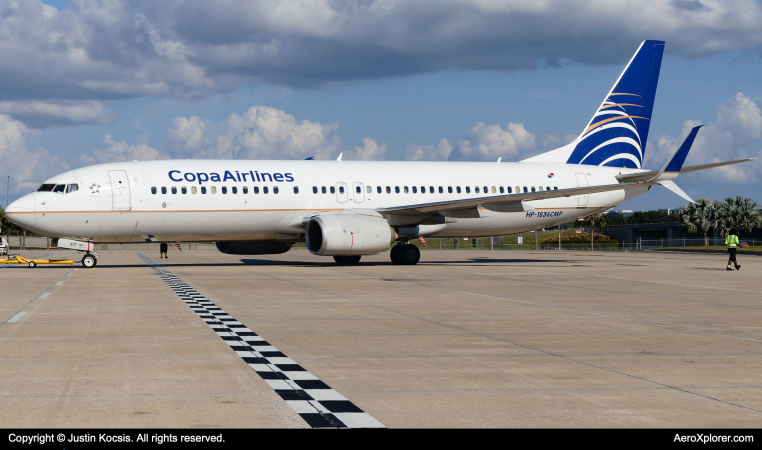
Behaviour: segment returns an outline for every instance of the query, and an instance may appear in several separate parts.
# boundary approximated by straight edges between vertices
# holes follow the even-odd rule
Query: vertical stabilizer
[[[570,164],[578,164],[635,168],[641,169],[645,150],[664,48],[664,41],[646,40],[640,46],[581,133],[573,142],[562,148],[525,160],[525,162],[564,162]]]

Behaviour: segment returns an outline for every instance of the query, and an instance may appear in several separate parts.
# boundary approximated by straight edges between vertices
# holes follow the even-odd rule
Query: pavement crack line
[[[628,373],[583,361],[553,352],[548,351],[481,333],[418,316],[384,307],[336,293],[326,291],[289,280],[245,268],[245,270],[263,276],[299,286],[303,288],[342,298],[347,300],[433,324],[466,333],[501,342],[549,356],[559,358],[574,363],[635,379],[694,396],[755,412],[762,413],[762,411],[754,408],[696,392],[687,389]],[[486,295],[469,293],[450,289],[446,289],[457,292],[484,296]],[[358,275],[369,276],[365,274],[339,270],[343,272],[352,273]],[[422,286],[431,287],[439,287],[426,285],[421,283]],[[496,299],[502,297],[488,296]]]
[[[288,404],[311,428],[385,428],[382,424],[287,356],[213,303],[178,277],[144,254],[138,253],[139,257],[205,322]]]

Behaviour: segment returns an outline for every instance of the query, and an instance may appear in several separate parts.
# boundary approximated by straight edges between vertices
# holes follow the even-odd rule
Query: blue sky
[[[0,32],[14,33],[0,54],[8,63],[0,75],[8,81],[0,93],[0,155],[12,180],[11,200],[27,192],[48,177],[72,167],[109,161],[174,157],[300,159],[307,156],[332,157],[343,151],[347,159],[490,159],[517,160],[557,147],[580,132],[642,39],[665,39],[666,45],[648,145],[646,168],[660,167],[694,121],[707,124],[686,164],[694,164],[756,156],[762,149],[761,37],[762,9],[759,1],[646,1],[655,12],[644,12],[624,2],[581,3],[577,26],[568,2],[482,1],[420,2],[417,7],[394,1],[229,2],[226,8],[213,8],[203,2],[183,1],[171,8],[156,2],[47,2],[55,11],[37,1],[0,1]],[[676,181],[690,196],[719,199],[735,194],[757,198],[762,171],[755,162],[742,169],[682,176]],[[620,207],[635,210],[678,206],[686,202],[660,187]],[[461,153],[462,142],[492,146],[480,155]],[[617,29],[621,15],[632,21]]]

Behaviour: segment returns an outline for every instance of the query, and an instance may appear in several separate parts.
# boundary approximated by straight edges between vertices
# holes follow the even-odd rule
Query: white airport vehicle
[[[170,160],[111,163],[76,169],[48,179],[38,190],[15,201],[7,209],[7,217],[16,224],[44,235],[96,243],[215,241],[220,252],[239,255],[281,254],[289,250],[294,242],[305,241],[312,254],[333,257],[340,264],[358,263],[360,257],[385,251],[395,242],[390,255],[395,264],[417,264],[421,253],[406,241],[419,237],[491,236],[546,228],[607,209],[648,191],[652,185],[661,184],[687,200],[692,201],[673,181],[679,174],[752,160],[729,161],[691,167],[682,166],[700,127],[694,128],[662,170],[644,170],[642,165],[665,42],[644,40],[579,136],[566,146],[519,162],[407,162],[331,161]],[[85,267],[93,267],[96,262],[89,260]]]
[[[0,237],[0,255],[8,255],[8,250],[9,248],[8,243],[4,237]]]

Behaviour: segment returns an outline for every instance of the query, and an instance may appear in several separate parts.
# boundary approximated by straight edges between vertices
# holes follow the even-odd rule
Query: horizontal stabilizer
[[[687,200],[691,203],[695,202],[681,189],[672,181],[669,180],[659,181],[659,184],[667,188],[678,195]]]
[[[699,130],[704,125],[700,125],[693,128],[670,160],[665,166],[662,172],[675,173],[679,173],[684,163]]]
[[[757,160],[757,158],[749,158],[745,159],[732,161],[720,162],[694,166],[684,167],[680,170],[680,173],[687,173],[718,167],[740,163],[752,161]]]

